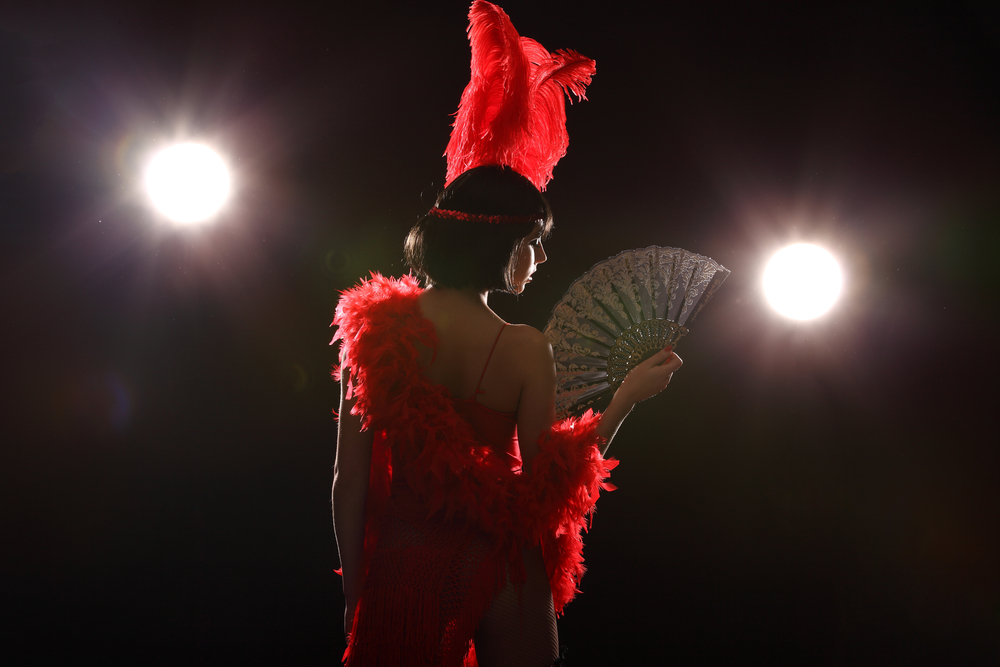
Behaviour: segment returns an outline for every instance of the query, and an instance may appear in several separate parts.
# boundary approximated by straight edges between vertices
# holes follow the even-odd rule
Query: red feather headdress
[[[474,0],[470,10],[471,79],[462,96],[446,153],[448,164],[446,184],[469,169],[485,165],[505,165],[526,177],[540,190],[544,190],[559,159],[565,155],[568,144],[564,99],[571,93],[581,100],[586,99],[585,90],[596,70],[595,62],[572,50],[560,50],[551,54],[535,40],[519,36],[506,13],[497,6],[483,0]]]

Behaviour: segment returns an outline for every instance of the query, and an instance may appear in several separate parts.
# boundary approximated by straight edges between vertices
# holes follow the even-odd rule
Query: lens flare
[[[795,244],[781,250],[773,256],[764,274],[763,285],[766,297],[773,308],[786,317],[798,320],[813,319],[825,313],[832,307],[840,293],[843,281],[840,268],[829,252],[817,246],[809,244]]]
[[[230,178],[225,163],[215,152],[203,145],[192,143],[186,143],[170,147],[157,154],[150,163],[145,178],[147,189],[154,205],[167,217],[180,223],[192,223],[206,220],[216,213],[225,201],[230,191]]]

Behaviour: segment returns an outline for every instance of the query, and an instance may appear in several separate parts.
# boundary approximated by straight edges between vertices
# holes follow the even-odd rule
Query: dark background
[[[548,191],[558,221],[546,262],[525,296],[491,299],[501,316],[540,327],[573,277],[619,250],[655,244],[678,246],[714,257],[734,271],[680,350],[686,363],[664,395],[638,408],[615,441],[617,491],[602,500],[588,544],[584,591],[559,623],[573,665],[698,664],[841,665],[996,664],[1000,657],[1000,460],[996,443],[1000,180],[997,65],[1000,24],[994,3],[755,3],[511,2],[503,4],[519,31],[551,48],[574,48],[598,60],[589,100],[568,109],[571,146]],[[151,664],[334,664],[342,652],[340,587],[329,503],[335,435],[330,322],[338,293],[370,270],[401,274],[401,237],[442,186],[450,118],[469,75],[465,2],[349,4],[333,0],[316,9],[312,3],[44,3],[0,13],[0,334],[2,345],[1,599],[17,620],[2,626],[4,653],[32,662],[126,659]],[[178,137],[207,141],[230,161],[237,190],[215,224],[180,229],[152,211],[142,190],[141,173],[152,148]],[[769,253],[795,240],[824,244],[842,262],[847,278],[844,295],[828,316],[803,324],[781,318],[763,300],[759,281]]]

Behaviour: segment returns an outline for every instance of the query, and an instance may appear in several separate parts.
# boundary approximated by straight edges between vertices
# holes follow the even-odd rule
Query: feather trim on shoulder
[[[330,344],[341,343],[340,362],[333,370],[333,378],[341,381],[343,368],[350,368],[347,398],[357,397],[352,413],[362,417],[362,426],[367,429],[371,424],[371,416],[379,404],[371,401],[368,383],[374,381],[390,388],[396,385],[400,379],[397,369],[420,372],[416,367],[417,343],[432,348],[436,347],[436,335],[432,325],[420,315],[417,299],[423,290],[415,278],[407,276],[397,279],[373,272],[370,279],[363,280],[355,287],[342,292],[332,324],[337,330]],[[394,335],[401,329],[411,332],[410,337]],[[373,374],[389,381],[379,383]]]

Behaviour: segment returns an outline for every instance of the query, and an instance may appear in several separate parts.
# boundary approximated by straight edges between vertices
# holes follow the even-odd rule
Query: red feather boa
[[[447,517],[464,517],[497,537],[497,549],[506,549],[512,580],[523,580],[520,546],[541,543],[558,614],[575,595],[584,572],[581,537],[601,489],[614,489],[605,480],[618,461],[601,457],[598,447],[603,439],[595,432],[600,417],[592,413],[557,423],[539,442],[540,449],[527,475],[514,472],[494,450],[477,440],[470,425],[456,413],[449,390],[429,382],[419,368],[416,343],[435,350],[437,342],[434,326],[422,316],[417,299],[422,291],[414,277],[389,278],[373,273],[371,278],[342,294],[333,323],[338,328],[331,344],[340,341],[341,366],[334,369],[334,377],[341,380],[341,368],[349,368],[349,390],[357,400],[351,412],[360,417],[364,428],[377,430],[385,448],[373,455],[372,488],[377,496],[387,493],[391,476],[387,453],[391,448],[397,465],[406,465],[411,486],[426,503],[429,513],[444,512]],[[367,538],[366,551],[374,546]]]

